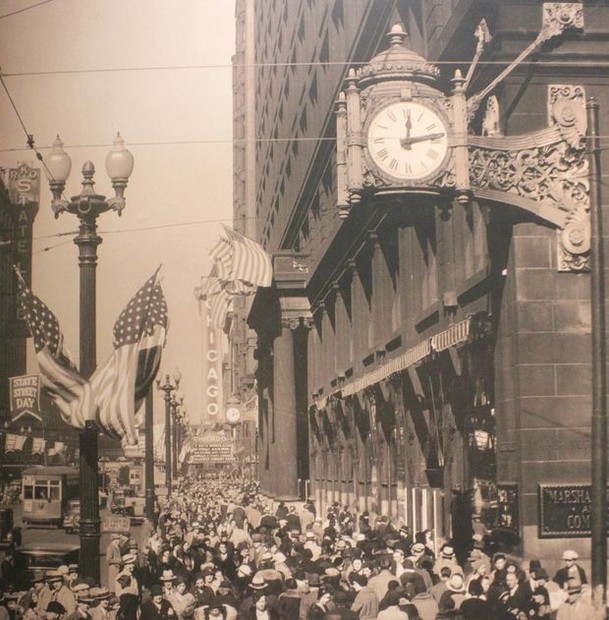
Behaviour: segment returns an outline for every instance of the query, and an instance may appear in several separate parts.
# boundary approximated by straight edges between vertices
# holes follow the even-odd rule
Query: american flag
[[[91,378],[98,423],[102,430],[110,436],[122,439],[127,445],[137,445],[137,436],[135,424],[135,414],[142,402],[160,366],[161,354],[165,341],[168,320],[167,305],[161,286],[157,279],[158,268],[124,308],[114,326],[113,335],[114,351],[105,364],[97,369]]]
[[[214,264],[208,276],[202,280],[202,284],[200,290],[200,295],[205,302],[209,313],[209,323],[212,328],[223,328],[231,299],[231,295],[235,294],[231,289],[230,284],[221,280],[218,276],[218,271],[217,264]]]
[[[42,385],[58,408],[64,421],[74,427],[80,429],[84,428],[85,420],[92,418],[93,408],[90,384],[79,375],[63,344],[64,339],[56,316],[27,286],[19,270],[15,268],[18,280],[18,291],[20,307],[25,321],[33,338],[36,355],[40,370]]]
[[[233,256],[233,248],[228,239],[221,237],[213,248],[211,249],[210,254],[214,262],[214,268],[216,272],[216,276],[223,281],[229,281],[233,278],[232,274]]]
[[[260,244],[225,226],[226,237],[221,237],[210,253],[217,271],[217,276],[229,291],[235,291],[231,294],[249,294],[253,292],[253,288],[258,286],[269,287],[272,282],[273,270],[271,257]]]
[[[271,257],[266,251],[262,245],[243,235],[224,226],[226,233],[233,250],[231,279],[255,286],[270,287],[272,282],[273,270]]]

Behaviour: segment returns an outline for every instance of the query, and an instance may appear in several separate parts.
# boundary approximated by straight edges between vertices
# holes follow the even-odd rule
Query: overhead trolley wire
[[[109,73],[196,70],[250,68],[267,68],[330,67],[337,66],[355,68],[368,65],[370,61],[359,61],[338,60],[334,61],[280,62],[255,63],[170,65],[131,67],[110,67],[75,69],[63,69],[40,71],[5,72],[1,75],[7,77],[25,77]],[[587,64],[576,61],[550,61],[526,60],[521,62],[519,66],[570,67],[584,68]],[[478,62],[478,68],[495,66],[504,67],[511,64],[511,60],[490,60]],[[466,65],[470,63],[471,59],[463,60],[439,61],[430,61],[430,64],[438,66],[449,66]],[[587,65],[596,68],[609,66],[609,62],[594,62]]]
[[[42,0],[42,1],[24,8],[16,10],[12,12],[0,15],[0,19],[3,19],[32,9],[42,5],[47,4],[54,0]]]

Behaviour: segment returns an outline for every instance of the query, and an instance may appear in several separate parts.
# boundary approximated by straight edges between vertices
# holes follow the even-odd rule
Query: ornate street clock
[[[395,25],[389,34],[390,46],[388,50],[379,54],[357,72],[352,70],[347,79],[348,87],[339,100],[337,114],[337,145],[339,205],[341,216],[346,217],[350,207],[371,196],[400,192],[452,192],[454,181],[455,157],[458,153],[456,138],[462,129],[455,124],[454,105],[440,88],[438,68],[405,46],[407,37],[400,25]]]
[[[551,39],[559,37],[567,30],[583,30],[583,3],[571,2],[544,2],[540,6],[541,27],[537,37],[481,91],[469,96],[468,91],[473,75],[491,37],[485,21],[481,21],[474,33],[478,43],[475,55],[465,78],[456,70],[450,93],[443,93],[438,68],[407,47],[407,35],[398,24],[389,32],[390,46],[358,70],[351,69],[337,103],[337,207],[341,218],[347,218],[352,207],[373,201],[380,197],[422,193],[443,195],[453,203],[467,204],[472,198],[519,208],[546,222],[557,229],[558,269],[562,271],[584,271],[588,269],[590,244],[588,164],[585,155],[586,114],[584,88],[576,85],[548,84],[548,126],[524,135],[506,136],[501,135],[499,105],[493,91],[517,66]],[[482,126],[481,135],[474,135],[473,124]]]

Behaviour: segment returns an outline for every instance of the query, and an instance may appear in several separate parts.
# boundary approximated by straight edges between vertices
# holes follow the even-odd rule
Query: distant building
[[[235,67],[236,100],[245,108],[234,118],[246,145],[236,167],[235,227],[246,217],[256,218],[250,233],[274,255],[275,281],[271,289],[259,289],[251,308],[236,312],[256,333],[255,364],[240,365],[236,383],[256,381],[259,401],[259,475],[263,491],[279,500],[313,495],[321,514],[333,502],[390,516],[417,531],[431,529],[436,540],[460,535],[478,517],[514,551],[552,561],[568,536],[583,557],[589,554],[585,491],[580,507],[567,506],[570,490],[590,483],[591,383],[588,166],[584,148],[586,96],[595,95],[601,103],[601,126],[607,126],[605,61],[609,32],[609,8],[603,3],[531,3],[522,1],[326,0],[237,2],[239,58],[254,58]],[[245,328],[232,332],[231,352],[249,350],[253,343]]]

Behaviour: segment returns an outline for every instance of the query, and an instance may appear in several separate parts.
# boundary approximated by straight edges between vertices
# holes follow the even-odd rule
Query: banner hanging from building
[[[11,418],[14,420],[25,414],[28,414],[41,421],[40,398],[40,376],[36,374],[28,375],[9,377],[10,408]]]

